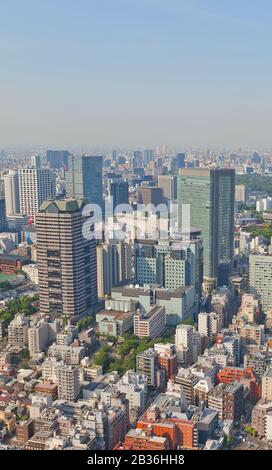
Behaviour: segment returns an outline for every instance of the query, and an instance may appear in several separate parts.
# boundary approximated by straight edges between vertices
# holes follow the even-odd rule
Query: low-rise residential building
[[[208,398],[209,394],[214,387],[214,385],[210,377],[206,379],[200,380],[194,387],[194,401],[197,406],[200,403],[204,403],[206,407],[207,405],[208,407]]]
[[[265,436],[268,441],[272,441],[272,411],[271,411],[266,414],[266,419],[265,432],[266,432]]]
[[[244,357],[244,369],[249,370],[247,369],[252,369],[253,373],[260,379],[261,379],[267,369],[268,365],[268,359],[266,355],[259,352],[254,352],[256,353],[246,354]]]
[[[29,320],[22,314],[17,314],[13,320],[10,323],[8,327],[8,341],[11,347],[17,350],[21,349],[28,344],[28,336]]]
[[[28,347],[30,354],[31,357],[34,357],[43,351],[45,351],[49,345],[49,330],[48,323],[41,323],[35,326],[31,326],[28,330]]]
[[[187,400],[188,404],[193,404],[194,402],[194,386],[198,383],[200,379],[194,374],[192,372],[190,369],[184,369],[180,368],[177,375],[175,376],[174,383],[180,385],[182,388],[182,393],[183,393],[186,400]]]
[[[50,358],[54,357],[58,359],[58,360],[62,360],[69,365],[79,365],[81,361],[84,357],[86,352],[86,350],[85,346],[73,346],[75,345],[67,346],[61,346],[55,343],[49,347],[48,350],[48,357]]]
[[[124,393],[129,402],[130,409],[139,409],[139,412],[143,412],[146,406],[148,389],[147,390],[148,381],[148,377],[144,374],[135,373],[134,371],[130,370],[125,373],[116,384],[117,389],[121,392]]]
[[[39,284],[38,271],[38,269],[37,264],[30,264],[22,266],[22,270],[26,275],[27,279],[34,284],[37,285]]]
[[[148,385],[150,385],[155,386],[156,382],[156,377],[155,373],[156,369],[156,362],[157,354],[152,347],[149,349],[144,351],[138,354],[136,358],[136,368],[137,372],[146,376],[147,376],[148,381]]]
[[[169,442],[170,449],[175,449],[182,448],[193,449],[198,447],[199,439],[198,426],[196,422],[187,418],[186,414],[183,411],[184,403],[181,399],[179,401],[168,395],[162,394],[161,393],[140,419],[137,424],[137,429],[145,430],[148,429],[152,430],[152,434],[158,437],[167,437]]]
[[[230,384],[220,384],[216,386],[213,390],[211,390],[208,396],[208,404],[209,408],[216,410],[219,414],[219,418],[223,420],[231,420],[234,422],[239,422],[244,410],[244,388],[242,384],[237,382]]]
[[[174,344],[166,343],[161,344],[157,343],[154,347],[154,349],[157,354],[157,364],[160,369],[165,370],[166,374],[166,378],[169,379],[174,378],[177,373],[178,369],[178,362],[176,350]]]
[[[199,443],[204,445],[207,441],[207,440],[213,436],[215,430],[218,426],[218,412],[208,408],[202,407],[194,413],[191,419],[197,423]]]
[[[264,437],[266,434],[266,427],[267,423],[266,418],[268,414],[268,413],[272,412],[272,401],[268,401],[261,399],[255,406],[252,411],[252,427],[256,430],[259,437]]]
[[[142,450],[146,450],[161,451],[169,449],[169,445],[167,437],[158,437],[152,435],[152,431],[148,430],[132,429],[126,434],[124,443],[120,442],[113,450],[135,450],[137,451]]]
[[[80,392],[79,375],[79,371],[77,367],[73,367],[69,365],[64,365],[64,364],[59,367],[57,371],[58,387],[58,395],[59,399],[70,400],[72,401],[78,399]]]

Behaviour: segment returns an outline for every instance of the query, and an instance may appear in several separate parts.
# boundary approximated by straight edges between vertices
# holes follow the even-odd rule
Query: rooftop
[[[218,385],[213,389],[210,391],[209,396],[210,397],[220,398],[222,397],[224,392],[227,393],[234,393],[243,385],[239,382],[235,382],[228,384],[222,383]]]
[[[107,321],[108,318],[112,316],[111,321],[114,320],[122,320],[130,317],[135,314],[133,313],[135,312],[128,311],[130,312],[126,312],[108,309],[103,309],[105,310],[100,311],[96,314],[96,318],[100,320],[98,321],[103,321],[103,320]],[[104,320],[103,318],[104,316]]]
[[[192,420],[195,421],[200,421],[204,423],[210,423],[215,417],[218,413],[218,412],[212,409],[208,408],[204,408],[204,409],[199,410],[192,416]]]
[[[148,349],[138,354],[137,357],[145,357],[149,358],[154,357],[157,355],[156,350],[155,352],[153,348],[149,348],[151,349]]]
[[[174,290],[169,290],[161,288],[160,289],[156,289],[156,298],[164,300],[162,299],[168,300],[172,298],[180,298],[184,297],[189,290],[192,289],[192,286],[183,286],[185,287],[180,287]]]
[[[265,377],[272,378],[272,368],[270,368],[266,371],[265,376]]]
[[[162,309],[164,309],[164,307],[155,305],[146,313],[144,314],[140,314],[142,313],[138,312],[134,315],[139,315],[141,317],[141,321],[148,321],[152,319],[152,317]]]
[[[256,404],[255,408],[266,410],[267,410],[271,411],[272,409],[272,401],[269,401],[262,399]]]
[[[122,294],[123,296],[130,297],[149,296],[150,296],[151,291],[150,288],[145,288],[132,285],[128,285],[130,286],[120,286],[114,287],[112,288],[112,292],[118,292]]]
[[[40,212],[72,212],[76,211],[81,210],[84,203],[84,199],[66,199],[64,200],[50,200],[44,201],[40,207],[39,213]]]

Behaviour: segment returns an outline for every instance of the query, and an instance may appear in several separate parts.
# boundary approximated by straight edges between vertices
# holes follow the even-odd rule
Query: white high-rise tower
[[[20,213],[20,208],[19,189],[19,185],[18,170],[9,170],[8,174],[4,175],[4,189],[5,193],[6,211],[6,215],[8,216]]]
[[[19,183],[20,205],[21,213],[26,214],[35,219],[37,213],[42,203],[46,200],[51,199],[55,199],[56,195],[56,186],[55,175],[52,170],[39,168],[27,168],[25,169],[19,169],[18,173],[19,175]]]

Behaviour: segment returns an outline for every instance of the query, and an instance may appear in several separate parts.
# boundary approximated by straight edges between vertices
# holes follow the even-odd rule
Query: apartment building
[[[212,390],[210,392],[208,396],[208,404],[209,408],[216,410],[219,414],[219,418],[223,420],[229,419],[235,422],[239,422],[244,410],[244,388],[242,384],[238,382],[229,384],[224,384],[222,383],[218,385]]]
[[[37,214],[42,203],[48,199],[54,199],[56,196],[56,184],[54,172],[48,169],[40,168],[27,168],[18,170],[19,184],[20,212],[27,215],[35,220]]]
[[[156,384],[156,380],[155,371],[157,354],[152,347],[149,349],[144,351],[136,356],[136,367],[137,373],[143,374],[143,375],[147,376],[149,386],[150,385],[155,386]]]
[[[141,313],[139,310],[134,316],[134,334],[140,338],[148,337],[154,339],[162,336],[165,330],[166,326],[166,321],[165,308],[155,305],[150,309],[148,313]]]
[[[252,427],[256,430],[259,437],[264,437],[266,434],[266,421],[268,413],[272,411],[272,401],[268,401],[263,399],[261,399],[255,406],[252,411]]]
[[[69,365],[62,364],[57,370],[58,388],[58,395],[59,399],[71,401],[75,401],[79,396],[80,392],[79,375],[79,371],[77,367],[73,367]]]
[[[11,347],[16,349],[19,350],[21,349],[28,344],[28,336],[29,320],[22,314],[17,314],[13,320],[10,323],[8,327],[8,341]]]

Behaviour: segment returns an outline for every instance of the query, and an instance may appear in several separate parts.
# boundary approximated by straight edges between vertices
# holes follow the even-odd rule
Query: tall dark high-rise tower
[[[104,212],[103,189],[102,169],[103,170],[103,156],[90,156],[86,155],[80,156],[75,156],[69,155],[68,171],[66,177],[66,191],[67,197],[76,198],[81,198],[85,200],[89,203],[96,204],[101,208],[103,214]]]
[[[0,232],[2,232],[6,230],[7,228],[6,209],[5,198],[1,196],[0,197]]]
[[[214,280],[220,286],[228,284],[228,279],[231,271],[233,256],[234,222],[235,170],[229,169],[181,169],[178,178],[178,199],[179,223],[180,229],[182,224],[182,204],[190,204],[191,226],[201,229],[203,241],[204,253],[204,277],[208,280]]]
[[[109,181],[109,193],[113,200],[113,209],[114,211],[116,207],[121,204],[128,204],[129,196],[129,186],[127,182],[126,181],[118,180],[117,181],[111,180],[113,181]]]
[[[58,169],[63,168],[67,169],[68,165],[68,162],[69,152],[64,150],[47,150],[46,157],[50,168],[54,169]]]

